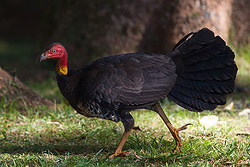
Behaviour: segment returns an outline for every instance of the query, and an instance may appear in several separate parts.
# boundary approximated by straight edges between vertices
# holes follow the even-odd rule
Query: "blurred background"
[[[247,92],[249,79],[248,72],[250,68],[249,62],[250,20],[250,4],[248,0],[191,0],[187,1],[173,0],[111,0],[107,1],[101,0],[94,0],[90,1],[86,0],[79,1],[67,0],[45,0],[41,1],[25,0],[1,0],[0,5],[0,67],[12,75],[17,77],[27,85],[36,90],[43,89],[42,84],[47,85],[43,87],[56,87],[56,83],[50,82],[50,80],[55,80],[55,62],[51,61],[44,63],[39,63],[39,57],[45,47],[53,42],[59,42],[65,46],[69,54],[69,66],[72,68],[80,68],[97,59],[104,56],[133,52],[145,52],[168,53],[179,40],[186,34],[192,31],[197,31],[203,27],[207,27],[215,32],[216,35],[220,35],[236,53],[236,60],[240,69],[238,74],[236,91],[241,92]],[[51,96],[43,90],[41,94],[49,98]],[[50,90],[51,95],[56,92]]]

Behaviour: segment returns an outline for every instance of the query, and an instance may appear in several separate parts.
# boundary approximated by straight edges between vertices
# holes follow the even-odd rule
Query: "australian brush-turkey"
[[[87,117],[96,117],[123,123],[125,131],[115,152],[112,156],[122,155],[122,148],[134,125],[134,120],[129,111],[137,109],[148,109],[157,112],[163,120],[173,136],[176,142],[176,150],[179,150],[182,145],[178,132],[187,128],[188,123],[180,128],[174,128],[164,113],[158,101],[167,97],[179,105],[191,111],[200,112],[204,110],[214,110],[218,105],[222,105],[226,103],[227,94],[233,92],[237,70],[237,67],[234,61],[234,54],[231,50],[219,36],[215,37],[213,32],[206,28],[204,28],[195,33],[190,33],[177,43],[173,50],[168,54],[150,54],[134,53],[110,56],[99,59],[84,67],[76,70],[68,69],[67,65],[68,55],[64,47],[58,43],[51,44],[44,52],[39,60],[54,59],[58,61],[56,66],[58,86],[62,94],[68,101],[71,106],[79,113]]]

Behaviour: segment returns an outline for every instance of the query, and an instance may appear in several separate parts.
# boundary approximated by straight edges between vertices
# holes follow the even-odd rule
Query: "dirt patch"
[[[20,106],[21,108],[29,106],[35,107],[43,105],[50,107],[54,106],[52,102],[48,100],[43,98],[33,91],[23,84],[21,82],[17,77],[14,77],[10,75],[5,71],[1,68],[0,69],[0,99],[1,103],[7,104],[8,107],[8,105],[12,105],[14,104]]]

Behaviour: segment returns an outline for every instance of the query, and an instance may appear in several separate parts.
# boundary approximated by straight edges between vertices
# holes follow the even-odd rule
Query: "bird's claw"
[[[193,124],[189,123],[175,130],[178,132],[186,129],[188,128],[186,127]]]

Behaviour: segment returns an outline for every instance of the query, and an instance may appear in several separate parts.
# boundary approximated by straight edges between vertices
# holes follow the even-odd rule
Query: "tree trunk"
[[[176,3],[177,0],[172,1],[158,0],[123,0],[119,1],[113,0],[103,3],[98,0],[94,0],[90,1],[75,1],[66,9],[65,14],[61,16],[62,20],[59,24],[54,36],[52,37],[51,41],[61,41],[75,58],[70,59],[72,65],[81,66],[101,57],[117,54],[120,54],[138,51],[138,49],[145,51],[150,50],[139,49],[142,39],[143,41],[145,31],[152,20],[152,16],[155,12],[158,17],[158,12],[163,13],[165,12],[160,12],[164,9],[162,6],[166,7],[168,3]],[[159,33],[154,36],[157,43],[162,42],[162,40],[158,40]],[[164,21],[162,22],[168,22],[168,18]],[[157,20],[153,21],[157,24]],[[157,45],[151,44],[155,47]],[[165,30],[165,32],[169,29]]]
[[[232,25],[233,25],[231,33],[232,42],[234,45],[234,46],[238,47],[246,45],[250,43],[250,20],[249,22],[250,14],[250,1],[248,0],[233,0],[232,19]]]
[[[70,59],[71,63],[78,67],[88,63],[98,58],[115,54],[120,54],[132,52],[146,52],[165,53],[169,52],[178,41],[186,34],[192,31],[196,31],[204,27],[208,27],[227,41],[228,37],[228,31],[230,26],[231,8],[231,0],[224,0],[218,1],[212,0],[191,0],[187,1],[173,0],[172,1],[166,0],[123,0],[119,1],[113,0],[102,3],[98,0],[90,1],[74,1],[66,8],[64,14],[60,16],[62,18],[58,25],[54,35],[50,41],[58,41],[65,45],[69,52],[73,54],[74,58]]]

